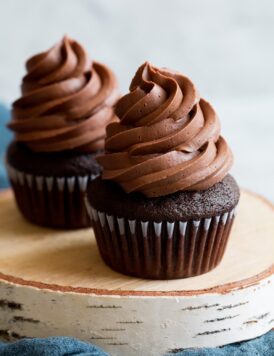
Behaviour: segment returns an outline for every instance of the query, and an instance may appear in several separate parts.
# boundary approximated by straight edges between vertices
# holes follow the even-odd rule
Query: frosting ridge
[[[78,151],[90,152],[104,148],[105,126],[116,118],[112,106],[118,98],[117,82],[115,76],[108,67],[98,62],[92,62],[83,47],[77,42],[65,36],[61,41],[47,51],[43,52],[32,57],[26,62],[27,73],[23,79],[21,87],[22,97],[15,101],[12,108],[12,119],[8,126],[15,132],[15,140],[25,143],[32,151],[45,152],[50,152],[74,149]]]
[[[231,151],[223,137],[220,136],[220,122],[212,106],[206,101],[200,98],[199,94],[192,82],[188,78],[177,72],[166,69],[159,69],[146,62],[137,70],[130,86],[130,92],[121,98],[117,103],[115,109],[116,115],[120,118],[119,122],[110,123],[107,128],[107,134],[105,144],[106,154],[97,157],[98,162],[104,167],[102,179],[117,181],[126,192],[140,192],[149,197],[155,197],[167,195],[182,190],[205,190],[220,181],[227,175],[233,160]]]

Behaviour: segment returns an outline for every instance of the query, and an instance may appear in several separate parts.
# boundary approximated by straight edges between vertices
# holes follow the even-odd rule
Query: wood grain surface
[[[0,272],[3,279],[5,275],[14,278],[24,279],[33,285],[46,284],[48,288],[63,289],[67,287],[71,290],[77,289],[82,292],[106,290],[111,293],[140,292],[172,292],[177,291],[182,293],[187,291],[197,293],[206,289],[218,288],[219,291],[240,286],[243,280],[247,283],[253,283],[257,275],[265,276],[273,273],[274,245],[274,213],[273,206],[259,197],[246,191],[242,191],[238,212],[225,255],[221,264],[214,270],[204,275],[192,278],[167,281],[160,281],[144,280],[130,277],[114,272],[103,263],[98,252],[92,229],[88,229],[72,231],[61,231],[42,228],[33,225],[25,221],[16,208],[11,191],[5,191],[0,194]]]
[[[115,272],[104,265],[98,253],[92,229],[73,231],[61,231],[42,228],[32,225],[25,221],[16,208],[11,191],[0,193],[0,336],[12,341],[25,337],[40,337],[64,335],[71,336],[98,345],[114,356],[136,356],[145,355],[158,356],[181,349],[197,347],[214,347],[257,337],[274,328],[274,275],[273,271],[274,247],[274,210],[272,205],[254,194],[243,191],[236,219],[223,261],[216,269],[204,275],[186,279],[166,281],[155,281],[132,278]]]

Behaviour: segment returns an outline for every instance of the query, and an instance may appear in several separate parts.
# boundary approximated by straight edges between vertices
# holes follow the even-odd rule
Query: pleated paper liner
[[[131,220],[106,214],[93,208],[86,200],[87,209],[92,222],[100,253],[105,263],[113,269],[121,273],[142,278],[159,279],[170,279],[190,277],[205,273],[216,267],[220,262],[224,254],[235,215],[235,208],[221,215],[197,220],[166,222],[142,221],[138,219]]]
[[[84,205],[84,197],[87,185],[89,181],[95,179],[95,175],[78,176],[68,177],[48,177],[32,175],[15,169],[6,163],[8,173],[14,193],[17,204],[19,209],[26,219],[36,224],[43,226],[56,228],[71,229],[82,228],[92,226]]]

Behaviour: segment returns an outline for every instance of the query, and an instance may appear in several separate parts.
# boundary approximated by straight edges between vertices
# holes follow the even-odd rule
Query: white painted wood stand
[[[137,279],[118,274],[105,266],[99,255],[91,229],[65,232],[36,227],[26,222],[17,211],[10,191],[0,193],[0,336],[12,339],[23,337],[41,337],[61,335],[73,336],[100,346],[112,355],[126,356],[137,355],[160,355],[177,349],[193,347],[213,347],[256,337],[265,333],[274,327],[274,207],[262,198],[254,194],[243,191],[235,223],[223,261],[216,269],[202,276],[187,279],[167,281],[154,281]]]

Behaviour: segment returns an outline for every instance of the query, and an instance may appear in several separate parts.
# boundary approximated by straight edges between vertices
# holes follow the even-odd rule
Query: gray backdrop
[[[50,47],[66,33],[79,41],[87,48],[94,59],[103,61],[111,66],[118,76],[122,92],[126,91],[132,76],[139,65],[147,59],[157,66],[165,66],[179,70],[191,77],[204,97],[212,102],[221,118],[223,134],[231,145],[235,156],[235,163],[232,171],[242,186],[255,190],[274,200],[274,99],[274,69],[274,2],[270,0],[141,0],[134,1],[125,0],[1,0],[0,17],[0,42],[1,46],[0,65],[0,98],[10,104],[19,94],[19,84],[24,71],[24,62],[31,55]]]

